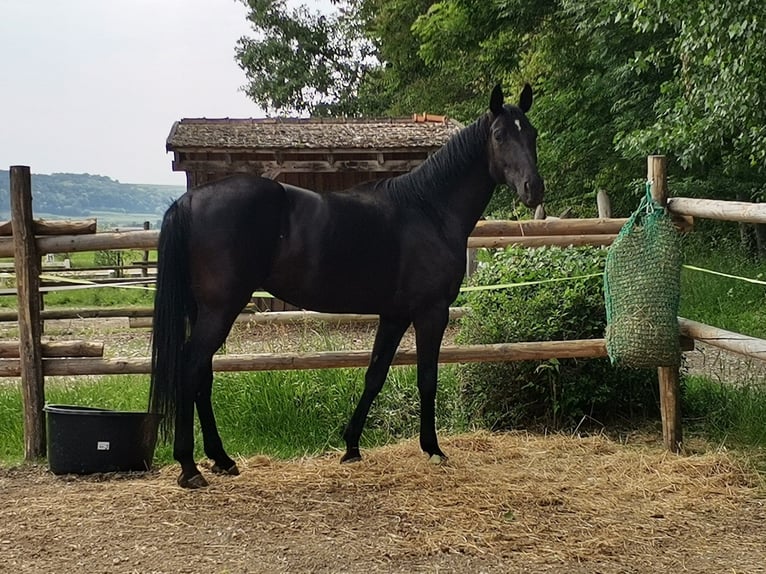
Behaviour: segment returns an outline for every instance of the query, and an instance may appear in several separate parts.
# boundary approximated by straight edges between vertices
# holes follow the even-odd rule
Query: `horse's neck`
[[[411,173],[396,179],[392,186],[398,194],[405,190],[407,195],[413,193],[420,204],[434,211],[436,215],[443,219],[459,223],[460,230],[467,237],[484,211],[494,190],[495,184],[488,171],[486,152],[486,140],[489,130],[488,117],[483,117],[466,128],[418,169]]]
[[[486,163],[481,163],[473,166],[448,189],[444,190],[446,197],[446,210],[460,223],[462,235],[468,236],[485,210],[490,200],[496,185],[487,170]]]

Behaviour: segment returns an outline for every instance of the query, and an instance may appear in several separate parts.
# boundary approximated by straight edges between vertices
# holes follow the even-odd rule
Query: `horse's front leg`
[[[344,432],[344,437],[346,444],[346,452],[341,459],[341,463],[360,461],[361,457],[359,449],[359,440],[372,403],[383,387],[389,368],[402,337],[410,323],[408,319],[392,319],[381,317],[379,323],[373,348],[370,363],[365,375],[365,388],[354,412]]]
[[[420,444],[423,451],[427,453],[433,462],[439,462],[446,457],[439,447],[436,433],[435,412],[439,353],[443,335],[449,320],[449,306],[438,306],[421,313],[415,318],[414,323],[416,334],[417,356],[417,381],[420,398],[421,415],[420,430]]]

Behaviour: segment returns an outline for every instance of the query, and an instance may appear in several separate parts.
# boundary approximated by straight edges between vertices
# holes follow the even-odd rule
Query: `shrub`
[[[606,249],[590,247],[561,249],[549,247],[538,249],[508,248],[486,258],[470,281],[475,285],[488,285],[542,282],[502,289],[470,291],[464,299],[472,311],[461,322],[459,341],[463,343],[490,343],[601,338],[606,328],[602,278]],[[657,414],[654,372],[612,367],[608,359],[552,359],[541,363],[532,361],[465,365],[460,371],[467,410],[473,421],[490,428],[507,429],[520,426],[570,427],[581,422],[585,414],[604,423],[626,418],[635,419]],[[545,282],[556,278],[572,278],[564,281]]]
[[[103,267],[113,267],[117,268],[126,265],[130,265],[142,259],[142,252],[135,250],[102,250],[94,252],[93,257],[93,265]]]

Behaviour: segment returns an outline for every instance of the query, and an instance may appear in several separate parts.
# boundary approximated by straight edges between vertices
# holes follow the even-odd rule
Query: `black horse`
[[[206,454],[214,463],[213,472],[234,475],[240,471],[225,451],[217,429],[212,406],[212,357],[224,342],[236,317],[259,287],[296,306],[317,311],[378,314],[380,318],[362,396],[344,432],[346,450],[341,462],[360,460],[359,440],[371,404],[383,385],[400,340],[410,324],[415,326],[417,351],[417,382],[421,402],[420,446],[429,455],[443,457],[437,441],[434,419],[438,356],[451,302],[456,298],[464,274],[467,239],[486,206],[497,184],[513,185],[524,204],[534,208],[543,201],[544,186],[536,167],[536,131],[525,116],[532,104],[532,88],[524,86],[518,106],[504,105],[500,85],[493,88],[487,113],[452,137],[443,148],[409,174],[363,184],[344,191],[320,194],[256,176],[237,175],[190,190],[173,203],[164,216],[159,243],[157,288],[154,309],[150,410],[163,414],[168,434],[174,421],[174,457],[181,465],[180,486],[194,488],[207,485],[193,459],[193,417],[196,404]]]

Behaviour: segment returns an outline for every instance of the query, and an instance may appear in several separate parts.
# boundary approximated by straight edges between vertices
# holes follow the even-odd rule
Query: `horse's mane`
[[[486,151],[486,144],[490,126],[489,116],[485,114],[474,122],[451,137],[445,145],[409,173],[380,181],[378,187],[378,191],[385,191],[396,203],[431,202],[445,189],[452,187],[468,169],[478,161]]]

